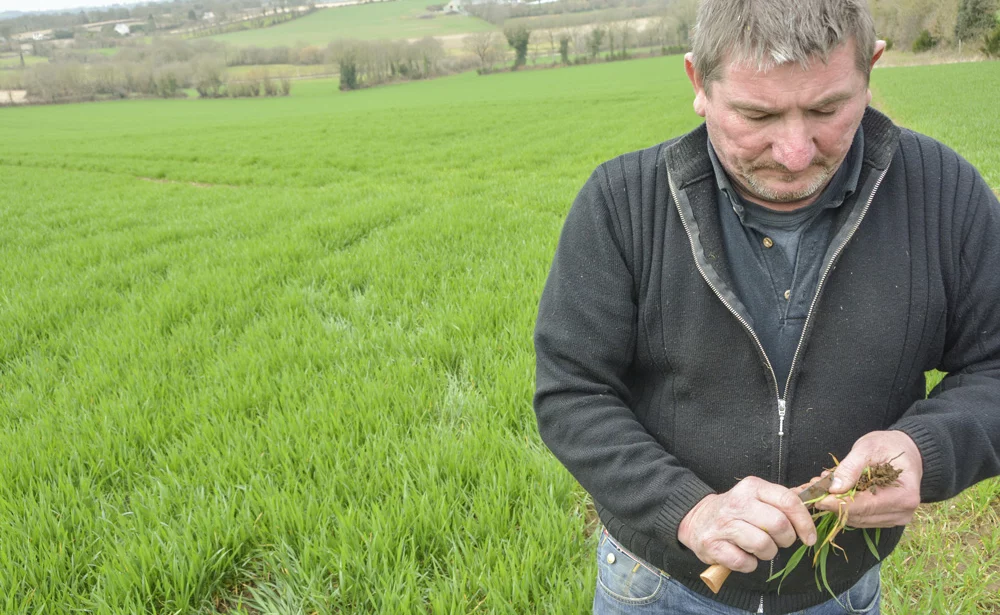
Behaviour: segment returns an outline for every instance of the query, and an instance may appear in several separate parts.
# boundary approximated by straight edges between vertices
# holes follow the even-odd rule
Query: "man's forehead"
[[[796,69],[804,74],[829,67],[831,63],[854,62],[854,39],[847,39],[826,52],[816,52],[802,60],[794,60],[790,54],[774,49],[734,51],[730,50],[723,54],[719,66],[723,69],[720,76],[723,80],[731,73],[737,75],[757,77],[765,76],[777,70],[788,69]]]
[[[805,76],[819,70],[829,67],[831,58],[827,56],[815,55],[804,61],[789,60],[781,62],[772,61],[768,62],[759,62],[753,58],[733,57],[727,54],[721,64],[722,70],[720,76],[722,80],[731,77],[746,79],[766,77],[778,72],[790,75],[800,75]]]
[[[789,62],[763,69],[745,62],[728,62],[723,65],[724,69],[717,80],[727,99],[736,99],[763,104],[790,94],[811,104],[830,104],[850,98],[858,94],[866,83],[864,76],[853,64],[842,61],[833,62],[817,57],[804,68],[799,62]]]

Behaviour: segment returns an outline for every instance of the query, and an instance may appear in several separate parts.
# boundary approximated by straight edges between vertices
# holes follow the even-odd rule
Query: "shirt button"
[[[786,290],[784,293],[784,296],[785,300],[789,300],[791,295],[791,291],[790,290]]]
[[[606,559],[608,564],[614,564],[616,560],[615,555],[612,553],[608,553]]]
[[[772,239],[768,237],[764,237],[762,242],[765,248],[769,248],[773,247],[774,243]]]

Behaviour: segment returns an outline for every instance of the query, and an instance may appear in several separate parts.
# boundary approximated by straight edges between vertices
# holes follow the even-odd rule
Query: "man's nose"
[[[773,141],[772,150],[774,160],[793,173],[804,171],[810,166],[816,154],[816,147],[811,135],[803,123],[793,121],[782,128],[782,133]]]

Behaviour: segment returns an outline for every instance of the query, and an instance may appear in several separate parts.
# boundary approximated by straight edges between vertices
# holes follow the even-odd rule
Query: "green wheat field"
[[[698,125],[680,57],[478,77],[474,74],[342,94],[331,81],[296,82],[290,98],[116,102],[0,110],[0,477],[0,613],[380,613],[587,613],[593,596],[595,538],[586,495],[539,441],[531,405],[535,364],[531,339],[537,304],[565,213],[592,168],[612,156],[659,142]],[[922,508],[912,531],[884,567],[884,613],[1000,613],[1000,481],[987,481],[949,502]],[[981,168],[992,186],[1000,188],[1000,63],[876,70],[876,103],[906,125],[945,140]]]

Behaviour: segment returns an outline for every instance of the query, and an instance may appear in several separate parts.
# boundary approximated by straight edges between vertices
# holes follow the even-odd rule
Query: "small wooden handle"
[[[714,593],[718,593],[724,583],[730,574],[731,570],[720,564],[714,564],[701,573],[700,577],[703,581]]]

